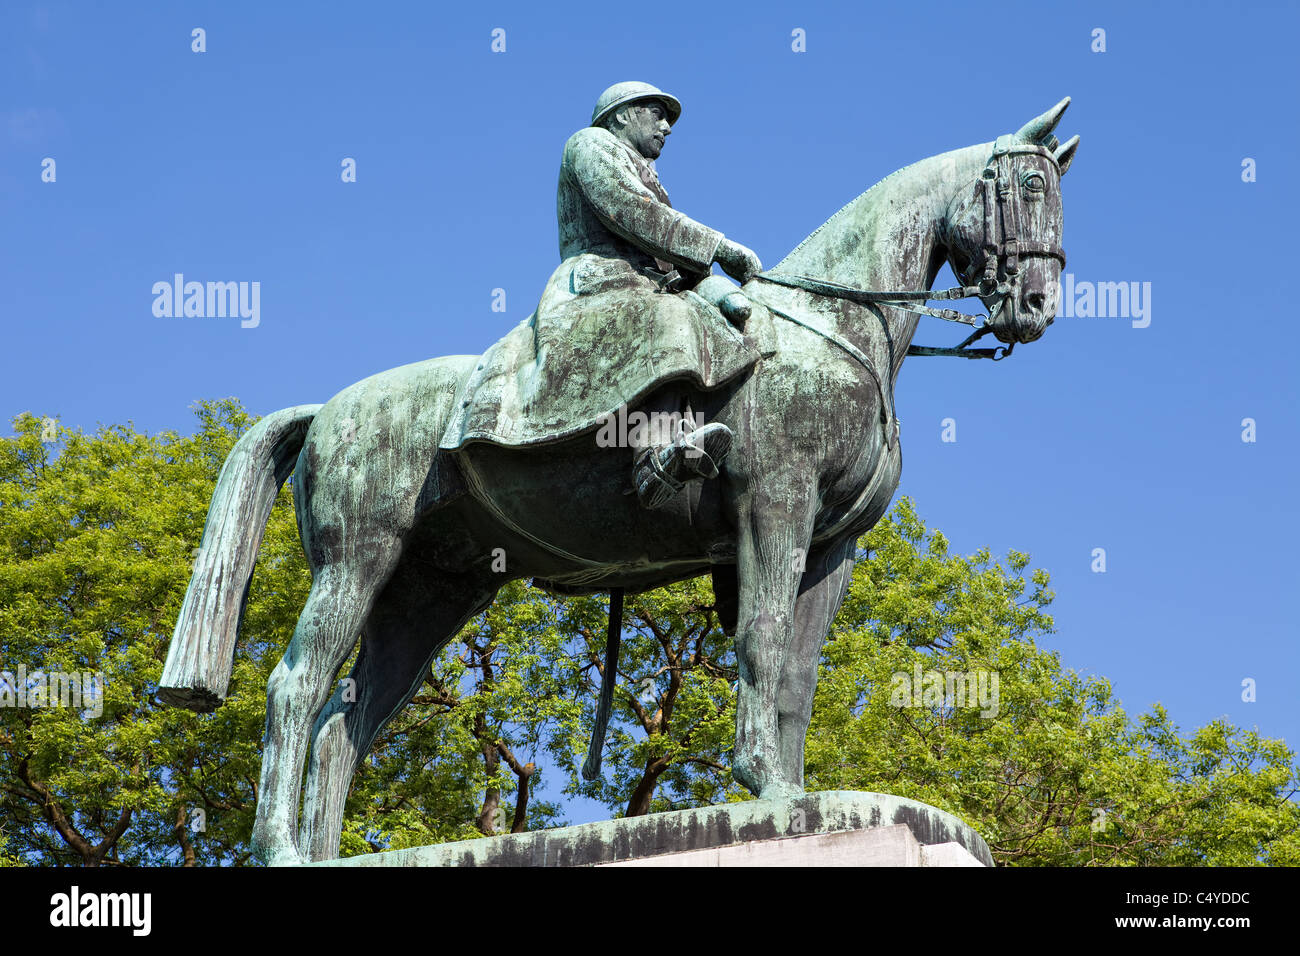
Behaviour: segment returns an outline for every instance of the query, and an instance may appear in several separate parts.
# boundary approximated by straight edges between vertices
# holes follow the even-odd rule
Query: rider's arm
[[[704,226],[665,204],[642,182],[624,146],[605,130],[593,127],[578,131],[566,144],[562,166],[565,174],[571,177],[607,228],[655,257],[696,272],[707,273],[723,236],[721,232]]]

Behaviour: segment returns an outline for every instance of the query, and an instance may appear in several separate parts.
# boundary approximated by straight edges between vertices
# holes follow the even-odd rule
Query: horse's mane
[[[872,193],[899,177],[907,173],[916,167],[938,157],[927,157],[911,163],[889,174],[853,198],[819,226],[787,254],[786,258],[792,257],[813,240],[824,230],[831,226],[861,203],[868,201]]]

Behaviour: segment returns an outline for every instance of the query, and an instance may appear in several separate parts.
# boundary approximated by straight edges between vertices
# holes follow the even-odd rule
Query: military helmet
[[[668,112],[668,120],[670,124],[675,124],[681,112],[681,104],[676,98],[647,83],[635,81],[628,81],[615,84],[604,91],[598,99],[592,114],[591,126],[595,126],[619,108],[635,101],[646,99],[657,99],[664,103]]]

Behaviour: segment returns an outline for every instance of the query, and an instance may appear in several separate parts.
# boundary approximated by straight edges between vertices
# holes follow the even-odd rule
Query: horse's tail
[[[234,446],[220,472],[189,586],[175,628],[157,694],[164,703],[201,712],[214,711],[225,699],[232,670],[236,639],[242,619],[256,555],[278,491],[293,469],[311,422],[322,406],[317,404],[286,408],[261,418]]]

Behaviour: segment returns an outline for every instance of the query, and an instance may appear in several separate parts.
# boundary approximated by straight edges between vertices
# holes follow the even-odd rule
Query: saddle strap
[[[596,581],[608,575],[611,570],[609,565],[576,555],[532,533],[520,525],[500,507],[485,486],[480,476],[466,454],[456,454],[455,459],[472,496],[477,500],[505,527],[553,555],[575,563],[587,569],[586,574],[565,575],[564,580],[569,583],[579,583],[585,580]]]
[[[620,649],[623,612],[624,588],[615,588],[610,590],[610,600],[604,672],[596,716],[587,757],[582,770],[583,778],[591,782],[599,777],[605,736],[612,708],[612,700],[617,678],[617,667]]]

